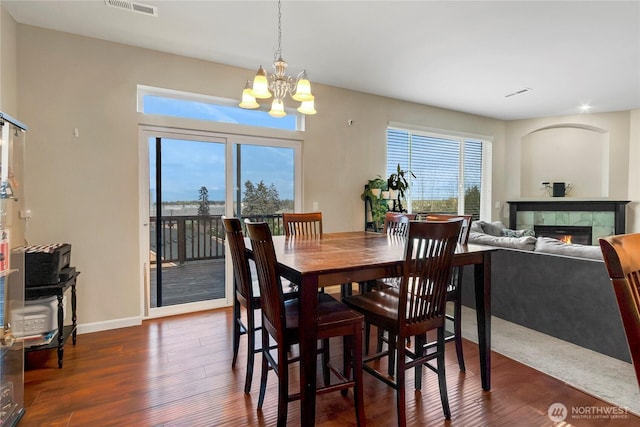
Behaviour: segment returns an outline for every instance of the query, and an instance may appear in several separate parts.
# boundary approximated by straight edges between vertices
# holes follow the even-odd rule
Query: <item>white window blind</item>
[[[387,166],[388,174],[396,172],[399,163],[401,168],[412,172],[415,177],[411,177],[410,188],[407,201],[409,211],[417,212],[473,214],[474,219],[487,216],[482,214],[489,209],[490,199],[490,142],[470,137],[451,136],[393,127],[387,129]]]

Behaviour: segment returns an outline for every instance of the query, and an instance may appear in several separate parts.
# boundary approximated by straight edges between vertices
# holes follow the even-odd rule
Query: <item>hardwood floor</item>
[[[259,385],[260,357],[257,357],[251,394],[243,393],[246,355],[246,337],[242,337],[240,354],[236,369],[232,371],[231,308],[145,321],[142,326],[78,335],[77,346],[65,345],[64,368],[57,369],[56,351],[29,353],[25,375],[25,397],[26,413],[19,426],[275,426],[277,406],[275,375],[271,374],[263,411],[256,411]],[[424,369],[423,392],[414,394],[412,372],[407,375],[407,413],[409,425],[482,426],[553,426],[546,412],[551,404],[558,402],[566,406],[570,414],[566,421],[556,425],[597,426],[640,426],[640,418],[627,413],[618,419],[599,418],[579,419],[571,416],[572,409],[610,411],[612,406],[537,371],[493,352],[492,391],[485,392],[481,390],[477,346],[465,339],[464,348],[467,372],[463,374],[458,371],[453,343],[447,344],[447,381],[452,417],[451,421],[445,421],[440,403],[436,375]],[[365,411],[368,426],[391,426],[396,424],[395,391],[365,373]],[[334,393],[318,397],[316,421],[317,426],[343,426],[356,425],[351,391],[346,398]],[[289,404],[289,426],[299,426],[299,403]],[[332,341],[332,359],[341,360],[340,343]],[[297,365],[293,366],[292,381],[297,378]]]

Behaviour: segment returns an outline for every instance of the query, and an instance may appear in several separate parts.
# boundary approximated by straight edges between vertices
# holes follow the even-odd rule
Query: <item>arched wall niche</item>
[[[522,137],[521,142],[521,173],[520,188],[522,197],[546,197],[550,195],[549,190],[541,189],[540,182],[563,182],[572,184],[568,196],[585,198],[594,197],[609,197],[609,132],[597,127],[581,124],[565,123],[539,128]]]

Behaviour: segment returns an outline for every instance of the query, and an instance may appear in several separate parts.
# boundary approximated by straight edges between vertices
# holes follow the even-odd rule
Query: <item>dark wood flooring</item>
[[[276,423],[276,382],[272,372],[262,413],[256,410],[258,396],[260,363],[257,357],[252,390],[248,395],[243,393],[246,357],[246,337],[241,338],[241,352],[236,369],[231,369],[232,349],[231,338],[232,310],[228,308],[145,321],[142,326],[78,335],[77,346],[65,345],[64,368],[57,369],[56,351],[29,353],[25,375],[25,395],[26,413],[19,426],[270,426]],[[552,403],[563,403],[569,409],[611,411],[610,405],[537,371],[493,352],[492,391],[486,392],[481,390],[477,346],[466,340],[464,345],[467,373],[458,372],[453,343],[447,344],[447,382],[452,415],[451,421],[444,420],[439,398],[436,375],[424,369],[423,393],[414,393],[412,376],[408,375],[407,411],[409,426],[554,426],[546,412]],[[365,411],[368,426],[392,426],[396,424],[395,394],[392,389],[365,373]],[[316,422],[317,426],[345,426],[356,425],[351,391],[346,398],[334,393],[318,397]],[[624,413],[621,418],[575,418],[571,414],[561,426],[639,426],[640,418]],[[288,425],[299,426],[299,403],[295,402],[289,406]],[[340,360],[340,345],[336,341],[332,346],[332,356]],[[293,373],[293,382],[297,377],[297,369]]]

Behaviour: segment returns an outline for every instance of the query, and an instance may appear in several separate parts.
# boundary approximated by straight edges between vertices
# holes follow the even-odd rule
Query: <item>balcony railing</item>
[[[176,262],[181,264],[189,261],[206,260],[225,257],[224,247],[225,233],[220,214],[210,216],[160,216],[160,233],[161,255],[162,262]],[[242,216],[241,220],[244,227],[244,219],[248,219],[253,222],[258,221],[268,222],[273,235],[282,235],[284,230],[281,213],[272,215],[264,215]],[[150,217],[150,232],[151,252],[157,255],[152,257],[151,264],[157,263],[158,248],[156,244],[158,227],[156,217]]]

